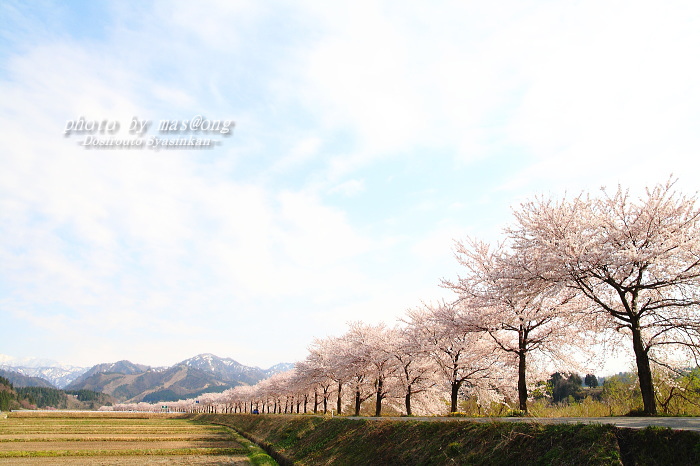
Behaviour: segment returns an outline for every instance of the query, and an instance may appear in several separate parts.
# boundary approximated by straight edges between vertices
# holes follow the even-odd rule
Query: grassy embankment
[[[545,425],[525,423],[487,423],[481,424],[455,420],[442,422],[358,420],[304,416],[264,415],[212,415],[197,415],[198,420],[230,426],[262,446],[281,463],[359,465],[370,464],[397,465],[492,464],[553,464],[580,465],[624,464],[647,465],[700,464],[700,435],[696,433],[655,428],[639,430],[623,429],[608,425],[587,425],[577,424]]]
[[[166,462],[170,464],[220,464],[222,460],[229,464],[249,464],[264,465],[276,463],[258,447],[229,428],[169,415],[133,413],[61,413],[14,412],[6,418],[0,418],[0,464],[26,464],[40,462],[44,464],[75,464],[78,457],[81,464],[104,464],[109,461],[121,464],[143,464],[147,462]]]

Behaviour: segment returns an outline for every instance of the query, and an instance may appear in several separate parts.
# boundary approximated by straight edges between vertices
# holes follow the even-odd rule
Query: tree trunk
[[[657,410],[652,375],[650,367],[650,361],[642,340],[641,333],[638,323],[634,323],[631,327],[633,340],[633,348],[635,353],[640,387],[644,406],[644,413],[647,415],[657,415]]]
[[[411,398],[412,386],[408,384],[407,391],[407,392],[405,396],[405,403],[407,417],[412,415],[411,406]]]
[[[518,385],[519,407],[520,410],[527,413],[527,395],[526,372],[526,353],[522,347],[518,354],[519,361],[518,370]]]
[[[359,416],[360,415],[361,401],[361,397],[360,390],[358,389],[355,394],[355,416]]]
[[[339,382],[338,385],[338,390],[337,403],[336,410],[338,415],[342,414],[341,413],[341,406],[342,406],[341,402],[342,400],[341,395],[342,387],[342,383]]]
[[[316,414],[318,413],[318,403],[319,405],[318,398],[318,393],[316,389],[314,389],[314,404],[313,413]]]
[[[376,418],[381,416],[382,401],[383,395],[382,390],[383,392],[383,379],[380,377],[377,381],[376,406],[375,404],[375,414]]]
[[[461,383],[459,382],[452,382],[451,385],[451,405],[450,412],[452,413],[457,412],[458,394]]]

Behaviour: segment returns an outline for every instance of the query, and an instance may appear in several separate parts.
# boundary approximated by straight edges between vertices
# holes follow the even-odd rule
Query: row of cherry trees
[[[353,322],[343,336],[315,340],[310,347],[308,356],[292,370],[274,375],[253,386],[239,386],[220,393],[208,393],[193,399],[164,403],[134,403],[115,405],[111,410],[161,411],[190,412],[212,412],[231,413],[244,412],[285,413],[330,412],[359,415],[364,402],[372,398],[374,402],[374,414],[379,416],[387,402],[394,410],[412,414],[433,414],[446,412],[446,393],[450,394],[450,411],[457,411],[458,395],[473,396],[488,408],[491,402],[505,403],[507,365],[494,350],[494,346],[485,334],[456,326],[460,316],[457,306],[445,303],[434,306],[424,306],[409,312],[405,323],[389,328],[385,324],[371,325]]]
[[[373,398],[375,415],[379,416],[385,403],[408,414],[457,411],[459,396],[473,397],[486,407],[494,402],[516,406],[525,412],[533,381],[542,378],[542,368],[576,367],[571,355],[581,355],[603,341],[626,342],[633,349],[645,413],[656,414],[653,371],[673,371],[697,362],[700,339],[700,214],[693,198],[676,193],[671,181],[647,190],[645,195],[635,200],[621,187],[612,196],[604,191],[600,198],[584,194],[572,199],[553,200],[540,197],[514,210],[515,222],[505,230],[504,241],[493,246],[475,239],[456,242],[456,256],[464,271],[460,277],[443,280],[441,285],[456,292],[455,301],[427,304],[408,311],[395,327],[352,322],[344,335],[315,340],[309,347],[309,355],[292,370],[252,385],[177,403],[178,409],[244,413],[256,409],[266,412],[351,412],[358,416],[364,402]]]

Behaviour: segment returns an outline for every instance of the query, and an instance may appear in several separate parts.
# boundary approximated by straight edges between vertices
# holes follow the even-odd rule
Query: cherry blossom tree
[[[457,304],[444,302],[437,305],[425,305],[421,308],[408,311],[407,322],[418,331],[427,351],[435,362],[442,379],[450,386],[450,412],[456,412],[460,390],[465,390],[472,393],[485,392],[497,388],[500,384],[499,376],[502,370],[501,363],[492,343],[484,332],[476,331],[464,325]]]
[[[309,348],[309,354],[304,362],[310,371],[315,371],[316,377],[332,380],[335,384],[336,404],[336,413],[342,414],[342,399],[343,387],[351,377],[349,364],[347,359],[349,356],[349,343],[346,339],[334,337],[329,337],[324,339],[315,339]],[[327,409],[324,405],[324,410]]]
[[[320,372],[311,364],[309,363],[308,358],[303,361],[295,363],[296,376],[299,379],[297,383],[306,387],[304,394],[304,412],[307,413],[307,405],[309,392],[313,393],[313,412],[315,415],[318,411],[318,407],[319,403],[318,396],[321,385],[318,383],[321,376]]]
[[[388,380],[396,370],[396,366],[389,342],[393,337],[391,330],[387,329],[385,324],[373,325],[364,324],[360,322],[350,323],[350,329],[345,336],[346,341],[350,342],[352,350],[353,364],[357,372],[363,373],[363,382],[368,376],[373,387],[368,396],[376,395],[375,416],[381,416],[382,402],[387,396],[389,392]],[[359,415],[359,407],[356,402],[356,415]],[[356,390],[356,401],[358,392]]]
[[[252,411],[252,401],[257,395],[257,387],[246,385],[242,385],[234,388],[231,394],[233,400],[236,400],[239,412],[246,413]],[[193,400],[193,406],[195,401]]]
[[[412,403],[413,397],[425,392],[436,385],[435,373],[438,368],[429,356],[426,345],[419,339],[422,331],[413,326],[406,326],[394,330],[394,337],[388,342],[391,353],[396,360],[395,362],[397,366],[396,377],[399,386],[403,394],[406,415],[410,416],[413,414]]]
[[[353,391],[354,397],[354,415],[359,417],[362,403],[371,397],[374,393],[369,378],[367,367],[363,360],[358,358],[353,358],[351,363],[348,368],[351,375],[348,384]]]
[[[328,401],[331,395],[333,386],[335,382],[327,374],[326,355],[316,352],[311,352],[304,361],[294,364],[298,374],[303,379],[306,386],[310,388],[314,395],[314,413],[318,413],[319,393],[322,397],[324,415],[328,412]]]
[[[523,204],[515,212],[516,224],[508,230],[515,249],[533,259],[532,274],[546,280],[563,283],[587,297],[606,318],[607,327],[628,335],[634,352],[645,413],[651,415],[657,413],[651,363],[667,365],[663,358],[664,348],[673,348],[686,352],[696,363],[700,342],[700,212],[695,205],[697,199],[674,192],[673,181],[646,190],[646,194],[636,199],[620,186],[614,194],[603,193],[601,197],[582,195],[573,199],[554,200],[541,198]]]
[[[289,409],[290,399],[293,398],[295,389],[294,384],[295,371],[293,370],[273,374],[271,377],[260,381],[256,384],[250,387],[250,391],[245,393],[250,401],[251,409],[257,409],[262,413],[267,412],[278,413],[285,412]]]
[[[518,375],[517,384],[519,409],[527,413],[528,386],[528,358],[533,354],[546,357],[555,362],[564,362],[570,365],[574,363],[570,356],[574,348],[582,346],[580,337],[584,329],[580,303],[572,290],[540,280],[530,280],[526,272],[532,267],[528,258],[506,250],[503,244],[492,248],[489,244],[475,240],[468,240],[464,242],[456,242],[456,259],[468,272],[454,281],[443,280],[442,285],[455,291],[459,296],[461,308],[465,310],[461,324],[469,328],[486,332],[494,341],[497,349],[514,357]]]

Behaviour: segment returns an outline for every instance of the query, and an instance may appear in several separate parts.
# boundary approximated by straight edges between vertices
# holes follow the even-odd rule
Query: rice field
[[[164,464],[173,465],[249,465],[248,456],[254,446],[233,431],[225,427],[205,424],[169,414],[113,413],[12,412],[6,418],[0,417],[0,464],[47,464],[120,465]]]

